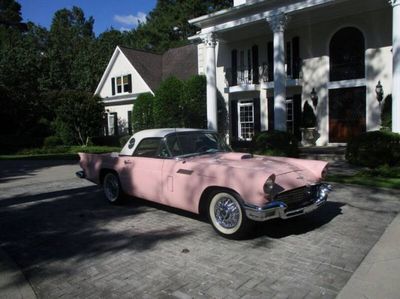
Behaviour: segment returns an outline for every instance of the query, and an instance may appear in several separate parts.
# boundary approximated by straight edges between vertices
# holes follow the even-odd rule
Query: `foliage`
[[[136,29],[126,32],[121,32],[112,28],[96,37],[93,32],[94,18],[86,16],[81,8],[75,7],[59,10],[55,13],[49,30],[34,23],[22,23],[21,6],[16,0],[0,0],[0,107],[0,139],[7,138],[3,136],[15,136],[10,139],[16,144],[10,144],[0,150],[11,150],[21,146],[37,146],[46,137],[56,133],[69,143],[78,142],[74,132],[70,132],[64,121],[56,113],[63,97],[59,98],[60,92],[67,90],[78,90],[93,93],[110,58],[117,45],[122,45],[159,52],[188,43],[187,37],[195,33],[197,29],[188,23],[189,19],[231,6],[233,0],[159,0],[155,8],[147,17],[147,22],[139,25]],[[201,120],[194,118],[179,119],[179,125],[200,126]],[[181,106],[179,97],[167,111]],[[16,136],[24,136],[25,140],[30,141],[30,145],[23,142]],[[197,109],[202,110],[195,102],[187,101]],[[192,93],[191,100],[195,99],[196,94]],[[170,127],[177,123],[168,123]]]
[[[250,151],[255,154],[266,155],[279,156],[298,157],[299,153],[298,142],[294,135],[288,132],[285,132],[272,130],[270,131],[265,131],[258,133],[256,133],[251,142]]]
[[[215,11],[232,6],[232,0],[158,0],[156,6],[148,15],[145,23],[140,23],[136,30],[132,31],[129,37],[129,44],[135,48],[146,50],[151,50],[157,52],[163,52],[170,48],[181,46],[188,43],[188,37],[195,34],[198,28],[188,23],[188,20],[203,15],[208,14]]]
[[[97,136],[93,137],[90,139],[91,145],[96,146],[104,146],[115,147],[120,145],[119,138],[121,137],[113,135],[111,136]]]
[[[184,82],[184,88],[183,95],[181,100],[182,112],[182,121],[184,127],[199,128],[207,128],[207,118],[206,95],[206,77],[197,75],[190,78]]]
[[[55,147],[63,144],[63,143],[62,139],[58,136],[49,136],[44,139],[43,146],[45,148]]]
[[[89,93],[77,91],[64,91],[59,93],[60,104],[57,110],[57,116],[56,120],[57,134],[63,140],[64,144],[74,144],[87,145],[91,137],[96,135],[100,132],[102,125],[102,116],[104,112],[104,108],[102,102],[98,97],[94,97]]]
[[[382,127],[387,129],[391,130],[392,126],[392,96],[390,95],[388,96],[387,96],[383,104],[382,109],[381,115]]]
[[[154,102],[154,97],[151,93],[146,93],[138,96],[133,106],[132,115],[132,122],[133,120],[132,127],[134,132],[136,132],[145,129],[154,128],[153,108]]]
[[[119,143],[122,148],[128,141],[131,137],[130,135],[126,135],[119,138]]]
[[[307,100],[304,104],[303,108],[302,119],[302,127],[307,128],[311,128],[316,126],[316,117],[313,109],[308,102]]]
[[[380,187],[387,188],[400,189],[400,167],[390,167],[386,165],[373,169],[362,170],[354,175],[328,175],[327,180],[340,183],[362,185],[372,187]]]
[[[386,165],[392,166],[396,165],[400,165],[400,134],[384,131],[370,131],[372,132],[367,132],[355,137],[347,144],[346,159],[353,164],[375,168],[379,166]]]
[[[184,87],[184,85],[182,81],[174,77],[169,77],[161,83],[155,94],[153,110],[154,122],[154,126],[159,128],[168,127],[172,128],[175,127],[183,127],[182,114],[181,99]]]

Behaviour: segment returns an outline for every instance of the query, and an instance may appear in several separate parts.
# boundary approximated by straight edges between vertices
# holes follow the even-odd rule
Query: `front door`
[[[358,87],[334,89],[329,90],[329,143],[346,143],[353,137],[361,134],[361,133],[366,131],[366,86]]]

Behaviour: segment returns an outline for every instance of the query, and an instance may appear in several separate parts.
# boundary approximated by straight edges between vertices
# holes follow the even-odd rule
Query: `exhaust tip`
[[[85,178],[85,174],[83,170],[76,172],[76,175],[77,177],[82,179]]]

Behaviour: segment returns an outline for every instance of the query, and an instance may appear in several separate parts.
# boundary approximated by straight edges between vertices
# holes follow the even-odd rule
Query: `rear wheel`
[[[112,203],[113,204],[118,204],[122,202],[123,196],[121,187],[120,182],[117,175],[114,173],[110,172],[105,175],[103,182],[103,188],[104,194],[108,202]]]
[[[246,236],[250,227],[250,221],[247,217],[243,208],[240,203],[238,195],[226,192],[218,192],[212,194],[208,209],[208,213],[211,224],[218,234],[230,239],[239,239]]]

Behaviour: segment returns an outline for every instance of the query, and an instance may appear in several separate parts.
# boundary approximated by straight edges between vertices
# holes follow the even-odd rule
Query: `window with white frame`
[[[130,74],[126,75],[111,78],[112,95],[119,94],[127,93],[131,93],[132,91],[132,75]]]
[[[242,140],[251,141],[251,140],[254,135],[254,104],[252,100],[241,100],[243,101],[238,101],[238,136],[240,140]]]
[[[294,133],[294,113],[293,98],[288,98],[286,101],[287,120],[287,131],[291,133]]]

